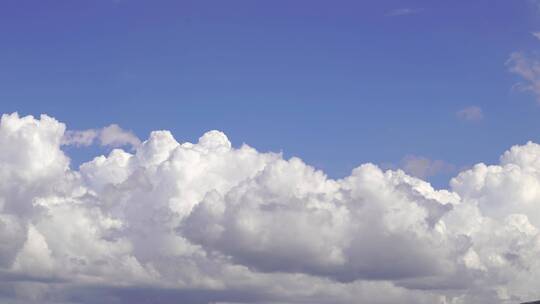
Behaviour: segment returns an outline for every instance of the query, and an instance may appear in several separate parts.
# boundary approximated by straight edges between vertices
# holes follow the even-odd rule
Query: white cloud
[[[421,8],[397,8],[399,9],[394,9],[387,12],[386,15],[387,16],[391,17],[398,16],[410,15],[417,14],[423,11],[423,9]]]
[[[140,144],[140,141],[132,132],[124,130],[117,125],[113,124],[102,129],[99,135],[99,138],[101,145],[106,146],[116,147],[120,147],[126,145],[130,145],[134,147]]]
[[[509,69],[509,71],[521,77],[525,81],[514,86],[515,89],[523,91],[528,91],[534,94],[538,102],[540,102],[540,60],[536,58],[528,56],[520,52],[513,52],[510,57],[506,63]]]
[[[98,139],[101,146],[120,147],[128,145],[135,147],[139,145],[140,141],[137,136],[130,131],[124,130],[114,123],[101,129],[75,130],[70,130],[66,131],[62,139],[62,145],[87,146],[92,145]]]
[[[248,146],[233,148],[224,133],[209,131],[195,143],[180,143],[167,131],[154,131],[147,140],[137,145],[132,153],[117,149],[83,164],[78,172],[69,168],[69,159],[60,148],[66,137],[65,125],[43,114],[39,119],[12,114],[2,116],[0,128],[0,301],[8,303],[143,303],[144,299],[159,298],[162,303],[204,303],[213,302],[246,303],[506,303],[540,298],[537,282],[540,278],[540,217],[537,212],[540,196],[540,146],[533,143],[513,147],[503,155],[499,165],[479,164],[457,175],[447,190],[435,190],[426,182],[400,171],[382,170],[373,164],[363,164],[343,179],[333,180],[297,158],[285,160],[280,154],[259,152]]]
[[[468,106],[456,112],[456,116],[460,119],[466,121],[475,122],[480,121],[485,117],[481,108],[477,106]]]

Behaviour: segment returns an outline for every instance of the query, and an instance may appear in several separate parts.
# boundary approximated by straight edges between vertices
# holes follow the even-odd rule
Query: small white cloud
[[[469,106],[459,110],[456,114],[456,116],[461,120],[474,122],[482,120],[485,117],[481,108],[477,106]]]
[[[394,9],[386,13],[386,16],[392,17],[395,16],[401,16],[408,15],[417,14],[423,11],[423,9],[421,8],[397,8],[399,9]]]
[[[137,136],[130,131],[124,130],[117,125],[113,124],[106,127],[101,130],[99,137],[100,143],[104,146],[119,147],[127,145],[130,145],[134,147],[138,146],[141,143]]]
[[[101,129],[75,130],[67,130],[61,141],[63,145],[84,146],[90,146],[98,139],[101,146],[120,147],[128,145],[135,147],[139,145],[140,141],[137,136],[130,131],[124,130],[115,123]]]
[[[531,34],[538,39],[540,39],[540,32],[532,32]]]
[[[433,160],[422,156],[408,155],[401,160],[401,168],[407,173],[416,177],[422,178],[426,178],[432,176],[442,173],[448,173],[452,172],[456,169],[454,165],[448,163],[442,160]]]

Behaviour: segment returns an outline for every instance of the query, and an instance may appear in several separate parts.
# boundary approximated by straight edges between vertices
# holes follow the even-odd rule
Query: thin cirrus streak
[[[235,149],[224,134],[218,131],[207,132],[195,143],[180,143],[167,131],[155,131],[131,153],[118,149],[82,164],[78,170],[70,168],[70,159],[61,149],[67,135],[65,125],[46,115],[21,117],[15,113],[1,116],[0,128],[0,300],[10,303],[147,303],[154,300],[163,303],[503,303],[526,301],[540,297],[537,282],[540,277],[540,213],[540,145],[533,143],[513,147],[502,155],[498,165],[478,164],[452,178],[449,189],[435,190],[426,182],[397,170],[384,171],[374,164],[362,164],[344,179],[332,179],[297,158],[285,159],[278,153],[261,153],[246,145]]]

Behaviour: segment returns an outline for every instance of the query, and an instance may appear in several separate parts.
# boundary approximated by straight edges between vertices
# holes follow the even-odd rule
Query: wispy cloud
[[[468,106],[456,112],[456,116],[461,120],[472,122],[482,121],[481,120],[485,117],[481,108],[477,106]]]
[[[137,136],[130,131],[124,130],[116,124],[112,124],[101,129],[75,130],[67,130],[62,139],[62,145],[85,146],[91,146],[97,139],[100,145],[112,147],[120,147],[128,145],[135,147],[141,143]]]
[[[518,83],[513,86],[514,89],[522,91],[527,91],[532,92],[535,96],[538,102],[540,103],[540,60],[536,57],[532,56],[528,56],[521,52],[513,52],[510,56],[506,63],[507,66],[510,72],[516,74],[522,78],[523,82]]]
[[[421,178],[425,178],[443,173],[450,173],[457,169],[455,166],[442,160],[434,160],[426,157],[413,155],[408,155],[402,159],[401,164],[401,168],[407,173],[413,176]]]
[[[98,136],[99,130],[93,129],[86,130],[67,130],[62,139],[62,145],[70,145],[79,147],[84,146],[91,146],[94,141],[97,136]]]
[[[423,11],[425,9],[419,8],[397,8],[399,9],[394,9],[387,12],[386,15],[387,16],[391,17],[396,16],[400,16],[417,14]]]
[[[401,169],[406,173],[412,176],[423,179],[427,179],[430,177],[448,173],[456,172],[458,168],[454,165],[450,163],[443,160],[437,159],[433,159],[423,156],[409,154],[404,157],[397,163],[381,163],[380,165],[381,169],[386,170],[396,170]]]

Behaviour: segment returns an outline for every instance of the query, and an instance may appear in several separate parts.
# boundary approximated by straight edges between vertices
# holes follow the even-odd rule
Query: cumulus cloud
[[[135,147],[139,145],[140,141],[138,137],[130,131],[124,130],[116,124],[112,124],[101,129],[75,130],[70,130],[66,131],[62,139],[62,145],[85,146],[91,146],[97,139],[101,146],[120,147],[128,145]]]
[[[485,117],[481,108],[477,106],[468,106],[456,112],[456,116],[460,119],[465,121],[474,122],[480,121]]]
[[[216,130],[204,134],[196,143],[180,142],[168,131],[156,131],[131,151],[117,149],[82,164],[79,170],[70,170],[68,157],[61,149],[67,135],[64,124],[46,115],[21,117],[16,113],[1,116],[0,128],[0,301],[10,303],[142,303],[158,299],[162,303],[447,303],[503,303],[523,301],[540,297],[536,282],[540,279],[540,217],[537,212],[540,197],[540,145],[533,143],[513,147],[502,155],[498,165],[478,164],[452,178],[450,189],[435,190],[426,182],[399,170],[382,170],[374,164],[362,164],[343,179],[332,179],[297,158],[285,159],[278,153],[262,153],[246,145],[233,147],[225,134]]]

